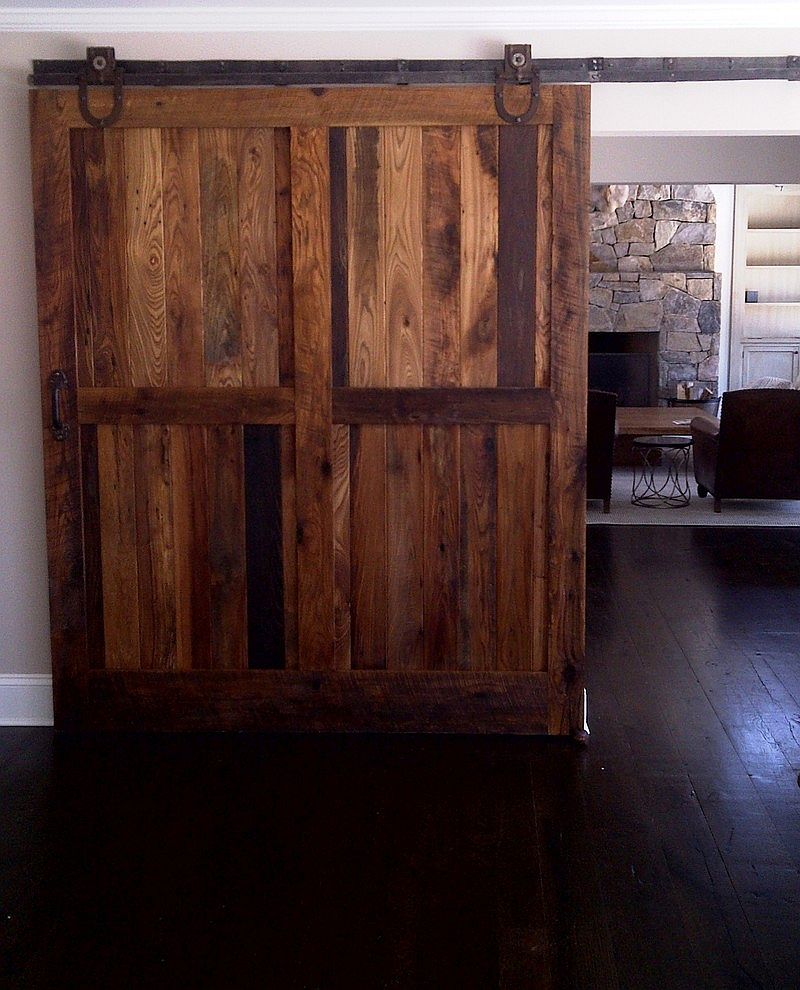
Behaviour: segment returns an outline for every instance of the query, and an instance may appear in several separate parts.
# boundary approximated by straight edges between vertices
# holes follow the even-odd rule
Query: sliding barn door
[[[580,727],[584,586],[584,429],[586,394],[588,89],[546,88],[531,125],[504,125],[496,117],[490,87],[444,89],[284,90],[131,90],[119,124],[104,130],[86,128],[70,91],[42,90],[32,93],[32,130],[56,715],[59,726],[544,732],[567,733]]]

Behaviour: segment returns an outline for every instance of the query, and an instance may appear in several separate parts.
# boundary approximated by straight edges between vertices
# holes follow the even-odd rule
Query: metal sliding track
[[[530,45],[506,45],[502,62],[492,60],[302,61],[117,61],[113,48],[88,48],[85,60],[34,61],[31,86],[78,86],[81,114],[90,125],[101,128],[112,125],[123,113],[125,88],[135,86],[168,87],[291,86],[319,87],[380,85],[384,86],[493,84],[498,117],[510,123],[521,124],[532,119],[537,109],[541,84],[712,81],[767,79],[796,80],[800,77],[800,57],[706,58],[533,59]],[[114,100],[112,111],[105,117],[96,117],[89,108],[88,90],[92,86],[113,86]],[[527,109],[509,111],[504,93],[507,87],[528,87]]]
[[[157,61],[117,60],[116,65],[123,72],[125,86],[279,86],[491,84],[504,69],[504,60],[399,60],[258,61],[252,60]],[[543,84],[763,80],[800,80],[800,56],[776,57],[713,57],[532,59],[529,66]],[[74,86],[87,68],[86,60],[35,60],[29,81],[32,86]]]

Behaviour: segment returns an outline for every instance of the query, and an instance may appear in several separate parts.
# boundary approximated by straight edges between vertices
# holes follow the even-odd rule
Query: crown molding
[[[501,32],[523,36],[542,31],[571,31],[734,30],[800,29],[800,5],[796,2],[753,2],[643,3],[613,3],[477,4],[473,3],[384,5],[373,4],[255,5],[251,4],[160,6],[0,6],[0,32],[129,32],[133,33],[206,32],[419,32],[434,31],[465,32]]]

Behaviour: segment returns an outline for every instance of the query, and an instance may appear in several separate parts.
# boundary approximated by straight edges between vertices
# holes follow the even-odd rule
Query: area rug
[[[630,504],[633,476],[633,468],[614,468],[611,511],[608,515],[603,514],[601,501],[591,501],[587,503],[587,523],[591,525],[644,525],[756,527],[800,527],[800,501],[786,501],[732,500],[723,502],[722,513],[716,514],[713,510],[713,500],[710,496],[704,499],[698,498],[695,483],[691,484],[691,500],[688,506],[679,508],[659,507],[644,507]]]

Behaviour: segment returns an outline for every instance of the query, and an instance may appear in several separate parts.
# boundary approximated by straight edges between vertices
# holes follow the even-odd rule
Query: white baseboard
[[[52,675],[46,674],[0,674],[0,726],[52,726],[53,721]]]

